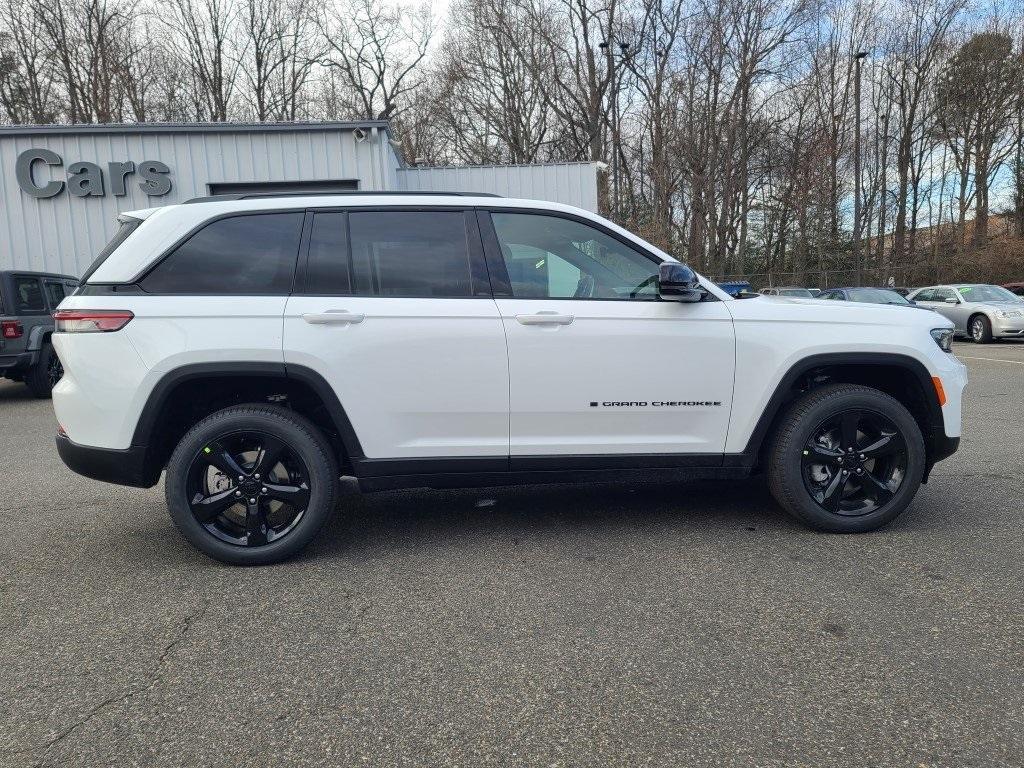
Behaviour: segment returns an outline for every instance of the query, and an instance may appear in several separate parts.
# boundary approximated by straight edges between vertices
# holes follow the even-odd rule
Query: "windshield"
[[[813,296],[808,289],[800,288],[783,288],[778,290],[778,294],[782,296],[788,296],[812,298]]]
[[[976,286],[967,286],[956,289],[966,301],[978,302],[1003,301],[1021,301],[1020,297],[1016,296],[1007,289],[993,285],[980,285]]]
[[[850,301],[858,302],[888,304],[909,305],[910,302],[904,297],[894,291],[885,289],[869,288],[854,288],[846,290]]]

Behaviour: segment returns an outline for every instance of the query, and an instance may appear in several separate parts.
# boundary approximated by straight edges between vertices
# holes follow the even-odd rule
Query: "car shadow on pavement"
[[[560,536],[597,538],[632,531],[653,535],[663,528],[675,533],[720,532],[727,535],[769,530],[806,530],[790,519],[774,504],[761,478],[739,481],[703,481],[639,484],[596,483],[508,487],[466,490],[415,490],[361,495],[351,490],[342,497],[338,512],[304,556],[312,559],[366,555],[374,551],[430,546],[433,541],[454,544],[483,536],[520,537],[557,532]]]

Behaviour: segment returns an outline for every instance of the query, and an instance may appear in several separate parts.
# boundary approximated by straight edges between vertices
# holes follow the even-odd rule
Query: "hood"
[[[762,296],[759,300],[749,299],[728,302],[727,307],[736,320],[744,321],[789,322],[827,325],[832,324],[878,326],[894,325],[927,327],[928,329],[952,328],[954,324],[942,315],[925,307],[908,307],[925,311],[907,312],[907,305],[893,305],[778,296]]]

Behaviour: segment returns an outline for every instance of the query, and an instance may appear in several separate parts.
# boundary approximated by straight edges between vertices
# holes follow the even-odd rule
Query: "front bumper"
[[[154,486],[159,477],[159,468],[155,472],[147,461],[147,448],[143,446],[133,446],[126,449],[108,449],[79,445],[62,434],[57,434],[56,441],[58,454],[68,468],[79,474],[92,479],[115,484],[146,488]]]

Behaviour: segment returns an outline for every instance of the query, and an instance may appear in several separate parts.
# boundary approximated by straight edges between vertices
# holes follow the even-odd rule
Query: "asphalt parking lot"
[[[761,482],[502,489],[492,492],[411,491],[345,499],[344,509],[318,542],[296,561],[264,569],[233,569],[204,558],[178,536],[165,512],[161,488],[139,491],[95,483],[66,471],[54,452],[52,410],[16,384],[0,384],[0,766],[522,765],[527,766],[1010,766],[1024,763],[1024,344],[956,345],[970,369],[962,450],[937,468],[909,511],[888,529],[864,536],[809,533],[779,513]]]

